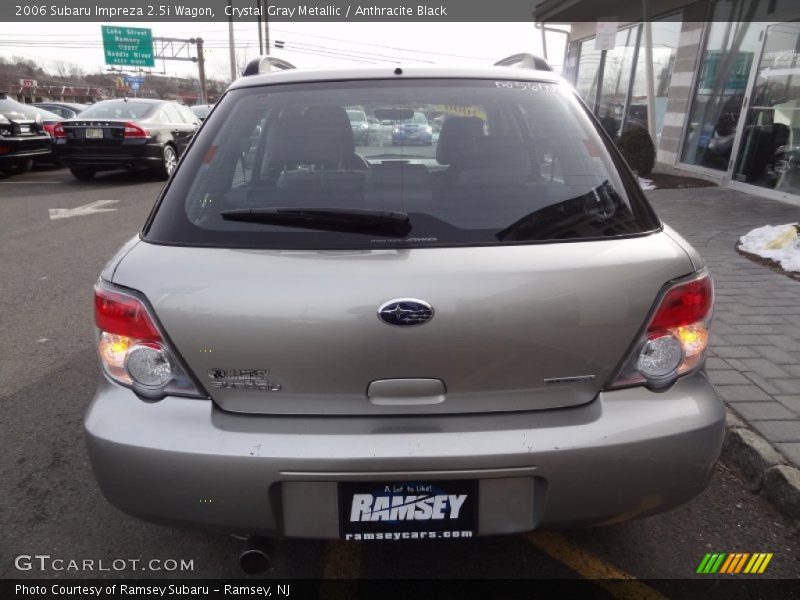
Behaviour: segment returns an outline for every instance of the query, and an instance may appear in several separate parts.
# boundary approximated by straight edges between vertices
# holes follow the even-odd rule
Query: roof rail
[[[504,66],[524,68],[548,71],[552,71],[552,69],[548,63],[540,57],[527,53],[519,53],[504,58],[494,64],[494,66]]]
[[[242,74],[244,76],[250,76],[270,72],[275,68],[281,70],[295,69],[296,67],[292,64],[282,59],[266,55],[268,56],[260,56],[250,61],[246,66]]]

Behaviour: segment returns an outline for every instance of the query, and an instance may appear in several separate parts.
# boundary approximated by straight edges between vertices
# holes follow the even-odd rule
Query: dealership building
[[[796,0],[582,0],[538,0],[533,16],[539,24],[570,24],[563,72],[612,136],[636,124],[648,129],[657,148],[657,171],[707,178],[725,186],[800,205],[800,1]]]

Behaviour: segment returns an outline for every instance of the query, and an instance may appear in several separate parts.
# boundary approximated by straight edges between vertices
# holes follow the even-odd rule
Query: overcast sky
[[[300,68],[343,66],[391,65],[397,63],[422,65],[429,61],[441,64],[488,64],[510,54],[526,52],[542,55],[541,33],[530,23],[281,23],[270,25],[271,41],[285,41],[285,49],[272,49],[273,55],[287,60]],[[0,23],[0,55],[7,57],[17,55],[31,58],[52,72],[57,61],[73,63],[90,72],[105,70],[100,23]],[[145,23],[125,22],[120,25],[152,28],[154,37],[204,38],[207,48],[206,56],[208,77],[229,80],[228,26],[225,22],[193,23]],[[255,22],[235,24],[235,43],[240,63],[258,55],[258,30]],[[197,68],[192,62],[157,61],[155,72],[196,76]],[[564,35],[549,33],[547,42],[550,60],[556,70],[560,70],[564,49]]]

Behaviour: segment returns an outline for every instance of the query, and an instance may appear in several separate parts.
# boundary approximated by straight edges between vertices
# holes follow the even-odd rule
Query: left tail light
[[[56,123],[52,131],[52,137],[55,139],[66,138],[67,136],[62,124],[63,123]]]
[[[159,329],[143,298],[133,291],[116,287],[101,281],[94,288],[94,309],[99,358],[105,374],[115,382],[130,387],[140,395],[149,399],[159,399],[169,395],[204,397]]]
[[[663,390],[672,385],[678,377],[694,372],[703,364],[709,339],[709,329],[713,306],[713,283],[709,274],[704,271],[687,278],[667,285],[660,294],[644,332],[632,347],[616,377],[608,387],[615,388],[643,384],[652,390]]]

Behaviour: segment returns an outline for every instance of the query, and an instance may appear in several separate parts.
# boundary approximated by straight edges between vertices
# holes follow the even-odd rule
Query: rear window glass
[[[100,119],[104,118],[111,119],[141,119],[146,117],[155,109],[156,105],[152,103],[130,101],[124,102],[114,101],[112,102],[102,102],[92,105],[84,111],[80,113],[81,118],[85,118]]]
[[[546,82],[497,80],[435,80],[430,79],[307,83],[246,88],[229,92],[193,144],[146,229],[145,237],[152,242],[265,248],[324,249],[515,244],[558,240],[595,239],[640,234],[657,229],[659,223],[628,175],[623,181],[602,137],[568,87]],[[405,220],[406,228],[362,227],[364,215]],[[355,111],[365,112],[368,126],[364,132],[350,126]],[[292,218],[276,222],[272,215],[288,211]],[[350,225],[351,213],[357,213],[359,226]]]

